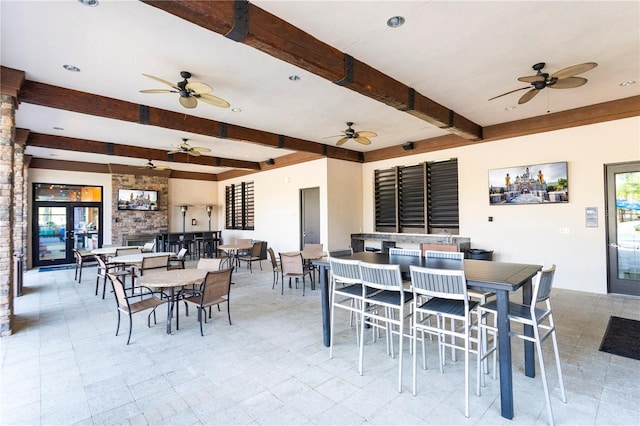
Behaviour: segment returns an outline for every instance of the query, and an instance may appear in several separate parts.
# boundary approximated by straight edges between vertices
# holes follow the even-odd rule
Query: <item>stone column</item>
[[[14,215],[14,148],[15,126],[15,106],[13,97],[2,94],[0,100],[0,226],[0,336],[7,336],[13,334],[11,325],[13,313],[13,283],[14,279],[13,260],[14,246],[13,237]]]

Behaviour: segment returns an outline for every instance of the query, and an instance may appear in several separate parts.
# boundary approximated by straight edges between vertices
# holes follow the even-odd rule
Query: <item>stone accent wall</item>
[[[168,231],[168,177],[162,176],[157,176],[122,174],[112,174],[112,221],[112,242],[104,241],[104,244],[123,245],[127,237],[142,235],[151,235]],[[142,211],[118,210],[117,197],[119,189],[158,190],[158,211]]]
[[[13,334],[11,325],[13,313],[13,282],[14,278],[13,261],[14,244],[13,237],[14,216],[13,211],[14,207],[14,187],[13,183],[14,177],[14,165],[15,107],[13,98],[6,95],[1,95],[0,103],[0,336],[7,336]]]

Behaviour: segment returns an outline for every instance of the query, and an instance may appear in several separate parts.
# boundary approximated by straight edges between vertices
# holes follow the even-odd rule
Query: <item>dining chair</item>
[[[150,318],[153,313],[154,319],[154,324],[156,324],[156,319],[155,312],[157,307],[167,303],[168,298],[163,292],[154,292],[145,287],[149,291],[138,295],[143,298],[132,303],[130,300],[133,296],[126,296],[125,288],[118,275],[107,273],[112,285],[113,291],[116,299],[118,316],[116,335],[118,335],[120,324],[120,318],[121,312],[128,315],[129,319],[129,333],[127,342],[127,346],[130,342],[132,330],[132,315],[136,313],[151,309],[147,319],[148,326],[150,329]]]
[[[465,416],[469,418],[469,353],[473,352],[472,343],[478,344],[478,338],[473,338],[471,312],[479,303],[473,301],[469,301],[464,270],[454,270],[419,267],[411,265],[410,270],[414,303],[412,319],[413,359],[413,367],[412,386],[414,396],[417,392],[417,336],[419,331],[424,331],[438,336],[438,350],[440,371],[443,372],[445,346],[464,351],[464,368]],[[446,318],[462,323],[462,327],[458,329],[449,329],[446,325]],[[477,355],[477,372],[478,380],[476,393],[480,395],[480,355]],[[435,326],[428,320],[432,317],[436,317]],[[426,302],[418,302],[420,296],[426,298]],[[463,345],[458,344],[457,339],[462,339]],[[447,336],[452,337],[450,342],[446,341]],[[423,343],[423,358],[424,356],[424,338]]]
[[[421,257],[423,252],[419,249],[406,249],[393,247],[389,247],[389,255],[399,255],[406,256]]]
[[[97,272],[95,294],[97,297],[100,283],[102,279],[102,299],[106,298],[105,297],[106,289],[106,285],[107,275],[111,274],[120,278],[124,281],[126,281],[126,276],[130,276],[132,272],[130,269],[122,269],[122,264],[114,264],[106,262],[103,257],[99,255],[95,255],[94,257],[97,263]]]
[[[142,276],[146,273],[162,270],[167,270],[169,262],[169,255],[161,255],[157,256],[144,257],[140,265],[133,265],[131,269],[132,269],[132,276],[131,295],[135,295],[135,279]]]
[[[87,254],[83,254],[80,250],[74,248],[73,251],[75,262],[75,275],[74,279],[80,283],[82,279],[82,271],[86,263],[90,261],[90,259],[94,258],[94,255]]]
[[[178,252],[175,258],[169,258],[167,269],[169,270],[178,269],[185,269],[185,258],[188,251],[188,249],[184,247],[178,251]]]
[[[510,302],[508,306],[509,310],[509,321],[533,328],[533,335],[518,331],[511,330],[510,336],[519,338],[535,344],[541,373],[549,421],[552,426],[554,421],[550,398],[550,394],[543,357],[542,344],[548,337],[552,338],[553,347],[562,402],[567,402],[562,373],[555,324],[553,317],[550,298],[556,266],[555,264],[549,268],[538,272],[533,280],[532,303],[528,305]],[[497,317],[497,304],[495,300],[484,305],[480,305],[478,309],[483,314],[493,314],[494,324],[489,326],[486,322],[480,324],[481,331],[488,329],[497,333],[495,321]],[[482,357],[486,357],[489,353],[483,353]]]
[[[266,258],[266,242],[260,241],[254,242],[250,252],[245,255],[238,255],[238,262],[246,262],[252,274],[252,262],[260,262],[260,268],[262,271],[262,266],[261,261]],[[263,252],[264,250],[264,258],[263,256]],[[263,250],[263,246],[265,249]]]
[[[124,247],[120,248],[117,248],[115,252],[115,256],[120,256],[132,254],[136,254],[141,253],[141,248],[139,247]]]
[[[335,330],[335,315],[336,309],[343,309],[349,312],[351,326],[354,315],[358,316],[361,310],[362,294],[362,278],[360,264],[360,260],[349,260],[329,257],[329,261],[331,272],[331,280],[330,284],[331,294],[330,304],[331,308],[330,327],[331,332],[330,336],[329,357],[333,359],[333,353]],[[359,344],[359,328],[356,331],[356,344]],[[359,317],[356,321],[357,326],[359,323]]]
[[[142,252],[145,253],[149,253],[154,251],[155,246],[155,242],[146,242],[142,248]]]
[[[451,244],[441,244],[425,243],[421,243],[420,248],[423,253],[423,257],[426,257],[424,253],[428,250],[434,251],[449,252],[459,252],[458,246]]]
[[[298,252],[293,254],[280,253],[280,261],[282,280],[282,290],[281,294],[283,294],[284,282],[284,278],[289,278],[289,285],[290,287],[292,278],[295,278],[296,287],[297,289],[297,284],[300,278],[302,278],[303,284],[303,297],[305,294],[306,282],[305,277],[309,276],[310,280],[313,280],[310,270],[304,267],[302,255]]]
[[[211,318],[211,307],[216,304],[220,312],[220,303],[227,303],[228,316],[229,324],[232,325],[230,314],[230,297],[231,279],[233,267],[227,269],[216,271],[208,271],[199,290],[199,294],[184,298],[184,303],[192,304],[196,306],[198,310],[198,319],[200,326],[201,336],[204,336],[203,331],[203,311],[204,313],[204,322],[206,323],[207,316],[206,313],[206,308],[209,308],[209,318]]]
[[[305,243],[303,246],[303,251],[318,253],[323,251],[323,243]],[[319,268],[312,264],[310,260],[304,263],[305,267],[311,271],[312,275],[312,280],[316,271],[319,276]],[[312,281],[312,286],[316,286],[315,285]]]
[[[454,251],[450,249],[442,250],[425,250],[424,253],[425,259],[433,258],[442,259],[447,259],[456,260],[462,262],[464,261],[464,253],[462,252]],[[467,293],[470,298],[475,299],[481,304],[486,304],[488,299],[496,294],[486,291],[482,291],[470,289],[467,289]],[[456,351],[452,348],[452,360],[456,361]],[[485,345],[488,340],[484,340]],[[495,377],[495,367],[494,369],[494,379]],[[456,246],[447,246],[451,248]],[[453,323],[452,328],[456,326]]]
[[[281,273],[281,267],[279,259],[275,256],[274,250],[270,247],[268,247],[268,251],[273,271],[273,280],[272,289],[274,289],[276,284],[277,284],[279,274]]]
[[[363,376],[364,350],[364,330],[367,325],[373,328],[382,328],[386,329],[387,352],[395,359],[395,353],[393,343],[393,334],[397,333],[399,337],[398,374],[398,392],[402,392],[403,342],[405,335],[405,308],[413,298],[413,293],[404,291],[403,282],[399,264],[375,264],[360,262],[362,281],[362,296],[360,314],[359,363],[359,374]],[[393,329],[397,326],[397,332]]]

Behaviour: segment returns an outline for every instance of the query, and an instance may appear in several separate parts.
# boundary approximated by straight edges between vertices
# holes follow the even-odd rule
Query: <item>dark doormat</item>
[[[70,264],[72,265],[61,265],[53,266],[41,267],[39,268],[39,272],[44,272],[62,270],[75,268],[75,264]]]
[[[611,316],[599,349],[601,351],[637,360],[640,360],[640,321],[613,316]]]

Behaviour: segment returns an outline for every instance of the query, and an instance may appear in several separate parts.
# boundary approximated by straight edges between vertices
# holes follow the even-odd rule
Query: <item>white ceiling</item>
[[[640,1],[490,1],[256,1],[252,3],[410,87],[483,127],[638,95],[640,84],[622,87],[618,84],[627,80],[640,81]],[[367,151],[448,134],[423,121],[242,44],[238,43],[138,1],[100,0],[99,7],[87,7],[76,1],[0,1],[1,22],[1,65],[25,71],[27,79],[131,102],[326,144],[335,144],[337,135],[353,120],[355,129],[378,132],[370,147],[349,141],[344,148]],[[16,114],[17,127],[40,133],[168,150],[187,137],[192,145],[211,148],[213,156],[259,162],[285,155],[291,151],[103,118],[21,103]],[[488,98],[525,86],[516,78],[535,74],[531,65],[546,61],[548,73],[583,62],[598,62],[598,67],[581,75],[590,81],[584,86],[572,89],[544,89],[531,102],[517,106],[521,91],[488,102]],[[140,89],[163,88],[161,84],[141,75],[145,72],[176,83],[182,70],[193,73],[192,81],[203,81],[214,87],[214,94],[229,101],[240,113],[202,103],[192,111],[180,107],[177,94],[141,94]],[[27,147],[27,153],[35,157],[88,162],[143,165],[146,160]],[[153,161],[177,170],[218,173],[229,169]],[[407,22],[397,30],[385,26],[388,17],[402,14]],[[64,63],[80,67],[79,74],[64,70]],[[298,82],[289,81],[290,74],[302,77]]]

